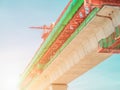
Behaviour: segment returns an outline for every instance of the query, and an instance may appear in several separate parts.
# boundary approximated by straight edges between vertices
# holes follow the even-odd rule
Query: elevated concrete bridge
[[[67,90],[67,84],[70,83],[70,82],[83,74],[94,67],[95,66],[103,61],[107,58],[113,54],[111,53],[98,53],[98,42],[102,39],[107,37],[113,33],[114,31],[115,33],[115,27],[119,25],[120,23],[120,7],[114,6],[105,5],[105,6],[101,8],[90,22],[78,33],[75,37],[59,54],[48,66],[41,74],[38,74],[36,78],[32,80],[32,82],[28,84],[30,85],[25,86],[25,88],[20,90]]]

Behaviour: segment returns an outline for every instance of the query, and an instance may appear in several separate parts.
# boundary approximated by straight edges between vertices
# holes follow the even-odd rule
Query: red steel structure
[[[85,5],[82,5],[71,20],[64,29],[58,37],[54,42],[51,47],[50,47],[42,58],[39,63],[40,63],[44,64],[48,62],[53,55],[54,57],[54,55],[56,52],[64,43],[70,36],[78,27],[87,16],[88,13],[90,13],[90,11],[86,13],[84,6]]]
[[[102,7],[104,5],[109,5],[116,6],[120,6],[120,0],[85,0],[85,4],[90,6],[97,7]]]

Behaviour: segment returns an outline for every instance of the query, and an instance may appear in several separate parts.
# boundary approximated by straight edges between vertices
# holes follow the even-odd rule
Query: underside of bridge
[[[79,26],[75,33],[74,33],[69,37],[68,41],[71,41],[69,42],[64,42],[68,44],[66,44],[62,46],[63,49],[58,52],[58,53],[51,62],[47,63],[47,64],[42,72],[43,73],[36,74],[35,78],[32,77],[32,81],[30,77],[29,84],[25,85],[21,84],[21,90],[67,90],[67,84],[69,83],[76,78],[82,75],[89,70],[98,64],[103,61],[110,56],[111,56],[112,53],[99,53],[98,50],[99,41],[104,38],[108,37],[113,33],[115,32],[115,26],[116,28],[119,24],[120,26],[120,7],[116,6],[113,6],[105,5],[99,10],[100,9],[96,9],[96,13],[94,13],[94,17],[88,17],[88,19],[83,23],[86,24],[85,27],[80,30],[82,26],[80,24]],[[90,18],[89,23],[87,20]]]

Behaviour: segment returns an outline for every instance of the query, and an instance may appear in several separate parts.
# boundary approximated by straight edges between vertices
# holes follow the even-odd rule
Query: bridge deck
[[[88,71],[88,70],[92,68],[110,56],[112,54],[103,54],[97,53],[98,43],[99,40],[108,36],[113,32],[114,32],[114,27],[120,24],[120,8],[118,7],[109,6],[105,6],[96,14],[106,16],[111,15],[109,16],[113,19],[111,20],[108,18],[100,17],[96,15],[86,27],[70,42],[68,46],[64,48],[64,49],[45,71],[40,75],[29,85],[28,90],[32,90],[33,87],[34,89],[35,90],[43,90],[49,86],[51,84],[67,84],[73,80],[74,79]]]

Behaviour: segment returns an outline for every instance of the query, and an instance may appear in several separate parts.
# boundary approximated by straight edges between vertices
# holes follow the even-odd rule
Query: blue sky
[[[69,85],[69,86],[68,90],[120,90],[120,56],[119,54],[115,54],[113,55],[109,58],[104,61],[92,69],[76,79],[77,80],[72,81]]]
[[[68,2],[68,0],[66,0],[63,2],[55,0],[50,0],[52,1],[46,0],[0,0],[0,72],[0,90],[18,90],[18,84],[19,78],[30,61],[34,55],[40,45],[42,41],[41,37],[42,33],[42,30],[32,30],[27,27],[34,26],[41,26],[45,24],[49,25],[50,24],[56,21],[56,20],[63,9]]]
[[[34,26],[41,26],[45,24],[49,25],[51,23],[55,22],[58,17],[68,2],[70,0],[50,0],[0,0],[0,72],[0,90],[18,90],[18,82],[21,75],[25,68],[28,64],[42,42],[41,36],[43,32],[41,31],[43,30],[32,30],[27,27]],[[109,90],[111,89],[108,88],[112,88],[111,90],[118,90],[120,89],[120,77],[119,79],[120,73],[120,60],[120,55],[113,55],[113,56],[93,69],[88,72],[71,84],[69,90],[73,89],[74,87],[74,90],[97,90],[107,90],[105,89]]]

